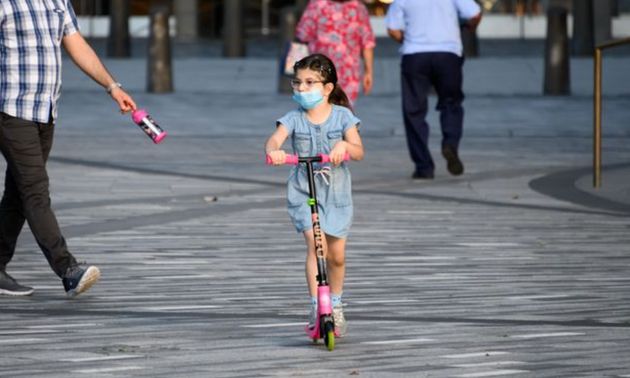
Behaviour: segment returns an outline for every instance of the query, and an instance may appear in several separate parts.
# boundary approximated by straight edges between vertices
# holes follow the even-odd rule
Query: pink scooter
[[[302,162],[306,166],[309,185],[309,197],[307,202],[311,209],[315,248],[317,261],[318,275],[317,274],[318,290],[317,296],[318,302],[318,320],[313,328],[305,327],[306,334],[315,342],[322,338],[329,351],[333,350],[335,346],[335,336],[339,336],[334,326],[334,319],[332,313],[332,305],[330,291],[330,287],[327,280],[327,270],[323,247],[323,236],[320,225],[313,167],[313,163],[329,163],[330,159],[329,155],[322,154],[312,157],[299,157],[296,155],[286,155],[285,164],[296,165]],[[344,162],[350,159],[349,154],[344,155]],[[267,156],[267,164],[272,164],[270,156]]]

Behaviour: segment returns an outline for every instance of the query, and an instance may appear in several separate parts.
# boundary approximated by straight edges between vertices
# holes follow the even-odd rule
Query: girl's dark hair
[[[318,72],[322,77],[324,84],[331,83],[335,86],[329,97],[329,103],[345,107],[351,110],[353,110],[349,100],[346,94],[338,83],[337,72],[333,62],[326,56],[322,54],[312,54],[295,63],[294,67],[294,71],[297,75],[298,70],[307,69]]]

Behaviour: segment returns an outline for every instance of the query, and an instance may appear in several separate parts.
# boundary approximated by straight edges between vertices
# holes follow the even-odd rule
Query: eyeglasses
[[[302,81],[298,79],[293,79],[290,81],[291,87],[294,89],[298,89],[302,83],[306,86],[307,90],[308,89],[312,88],[315,84],[320,83],[324,83],[324,81],[313,80],[311,79],[307,79],[304,81]]]

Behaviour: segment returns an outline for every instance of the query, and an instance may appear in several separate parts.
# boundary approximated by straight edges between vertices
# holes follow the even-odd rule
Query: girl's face
[[[313,90],[318,89],[322,90],[322,95],[325,97],[329,96],[333,89],[334,89],[334,85],[331,83],[324,83],[323,79],[319,72],[308,69],[302,69],[297,71],[295,76],[291,83],[293,89],[298,92],[308,92]]]

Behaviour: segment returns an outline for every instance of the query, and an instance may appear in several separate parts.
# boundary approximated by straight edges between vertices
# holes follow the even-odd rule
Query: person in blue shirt
[[[297,62],[294,67],[295,75],[291,82],[294,92],[293,99],[299,104],[299,108],[291,111],[278,120],[276,129],[266,142],[265,150],[274,165],[284,164],[286,156],[282,146],[287,139],[291,139],[294,153],[303,156],[330,155],[332,165],[320,166],[316,172],[315,181],[319,215],[324,238],[324,253],[326,257],[331,289],[334,323],[341,336],[345,335],[347,326],[341,300],[345,275],[345,252],[346,242],[353,215],[350,172],[343,160],[346,153],[354,160],[362,160],[364,155],[363,145],[358,130],[360,120],[353,115],[348,98],[338,82],[337,71],[332,61],[324,54],[313,54]],[[314,327],[317,319],[317,264],[312,219],[309,204],[308,179],[304,165],[298,165],[292,169],[287,182],[287,201],[289,215],[297,231],[303,234],[307,245],[306,268],[306,278],[310,296],[310,306],[309,327]]]
[[[401,44],[400,51],[402,55],[401,72],[403,113],[409,151],[415,166],[412,179],[433,179],[435,166],[428,145],[429,128],[426,118],[428,110],[428,95],[431,87],[434,87],[438,97],[437,109],[440,113],[440,120],[443,138],[441,146],[442,153],[447,162],[447,170],[454,175],[461,175],[464,171],[464,166],[459,157],[458,149],[462,135],[464,111],[462,105],[464,97],[462,89],[462,68],[463,64],[460,20],[464,20],[467,27],[475,29],[481,19],[481,9],[474,0],[395,0],[389,7],[386,18],[386,24],[389,36]]]

